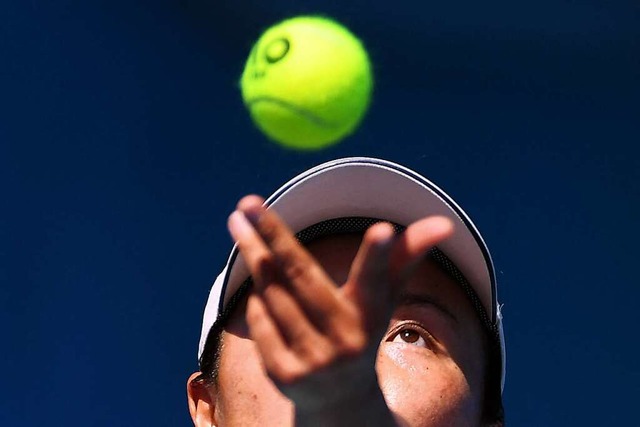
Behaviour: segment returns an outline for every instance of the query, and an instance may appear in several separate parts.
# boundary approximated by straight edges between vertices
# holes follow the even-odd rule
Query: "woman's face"
[[[386,333],[379,346],[376,367],[379,383],[387,404],[401,426],[481,426],[485,365],[484,333],[477,315],[461,288],[431,260],[425,260],[417,269],[402,292]],[[294,425],[294,409],[292,403],[280,393],[266,374],[254,343],[249,339],[244,314],[244,307],[238,307],[224,333],[217,386],[210,386],[209,393],[213,404],[214,426],[283,426]],[[330,236],[311,244],[307,247],[336,283],[344,283],[360,243],[360,237],[355,235]]]

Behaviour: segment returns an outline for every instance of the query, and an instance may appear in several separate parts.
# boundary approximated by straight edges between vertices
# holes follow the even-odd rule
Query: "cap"
[[[268,208],[275,210],[295,234],[331,219],[357,217],[372,218],[391,222],[401,226],[406,226],[426,216],[439,215],[448,217],[454,224],[454,231],[452,236],[439,244],[438,248],[463,276],[461,280],[470,286],[470,295],[486,325],[491,331],[500,349],[501,376],[500,383],[503,389],[505,374],[505,349],[501,315],[497,295],[495,271],[489,251],[479,232],[469,217],[445,192],[421,175],[405,167],[386,160],[363,157],[353,157],[334,160],[314,167],[290,180],[268,198],[265,203]],[[232,250],[225,267],[216,279],[211,289],[205,309],[199,346],[198,357],[202,354],[209,332],[219,314],[250,274],[236,244]]]

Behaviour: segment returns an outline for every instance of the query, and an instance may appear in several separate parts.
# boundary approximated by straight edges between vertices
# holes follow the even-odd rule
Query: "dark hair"
[[[223,310],[219,315],[209,331],[202,353],[199,360],[199,367],[201,374],[194,379],[194,381],[203,383],[216,385],[218,378],[220,357],[222,350],[224,338],[223,332],[231,316],[236,310],[236,309],[245,298],[252,283],[250,276],[240,287],[236,293],[232,296]]]
[[[490,336],[486,330],[485,336],[486,362],[484,379],[483,414],[483,420],[487,423],[501,423],[500,425],[504,426],[504,410],[501,389],[502,363],[500,342]]]

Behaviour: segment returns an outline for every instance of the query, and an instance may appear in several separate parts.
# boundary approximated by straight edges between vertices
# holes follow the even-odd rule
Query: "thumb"
[[[399,282],[399,287],[403,286],[406,281],[410,278],[413,272],[428,251],[434,246],[440,243],[447,238],[453,233],[453,223],[449,218],[442,216],[431,216],[417,221],[411,224],[395,241],[391,250],[389,263],[390,275],[394,280],[394,282]]]
[[[361,314],[367,332],[370,336],[383,333],[387,325],[395,303],[395,297],[401,290],[429,249],[450,236],[453,231],[453,224],[450,219],[442,216],[434,216],[422,219],[412,224],[402,233],[395,238],[393,227],[388,223],[378,223],[368,229],[353,263],[348,280],[343,289],[347,297],[353,301]]]
[[[364,235],[360,247],[352,264],[348,279],[342,291],[345,295],[356,307],[362,318],[366,332],[369,336],[378,335],[380,328],[384,332],[389,320],[393,306],[393,289],[391,285],[389,264],[390,256],[394,241],[394,230],[392,225],[388,223],[377,223],[370,227]]]

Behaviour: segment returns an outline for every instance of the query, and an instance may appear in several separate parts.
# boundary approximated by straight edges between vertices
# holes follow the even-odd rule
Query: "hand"
[[[253,277],[254,288],[248,298],[246,316],[251,337],[256,344],[268,374],[283,393],[295,403],[297,411],[312,413],[329,412],[349,401],[352,413],[359,413],[354,403],[367,413],[377,413],[366,409],[371,405],[383,405],[389,417],[377,383],[375,360],[378,346],[388,324],[394,305],[394,297],[428,249],[450,235],[452,223],[444,217],[425,218],[411,225],[398,237],[389,223],[380,223],[370,227],[365,234],[346,283],[340,287],[335,284],[318,263],[297,241],[292,233],[274,211],[264,209],[262,199],[256,196],[247,196],[240,201],[236,211],[229,217],[229,230],[236,241]]]

